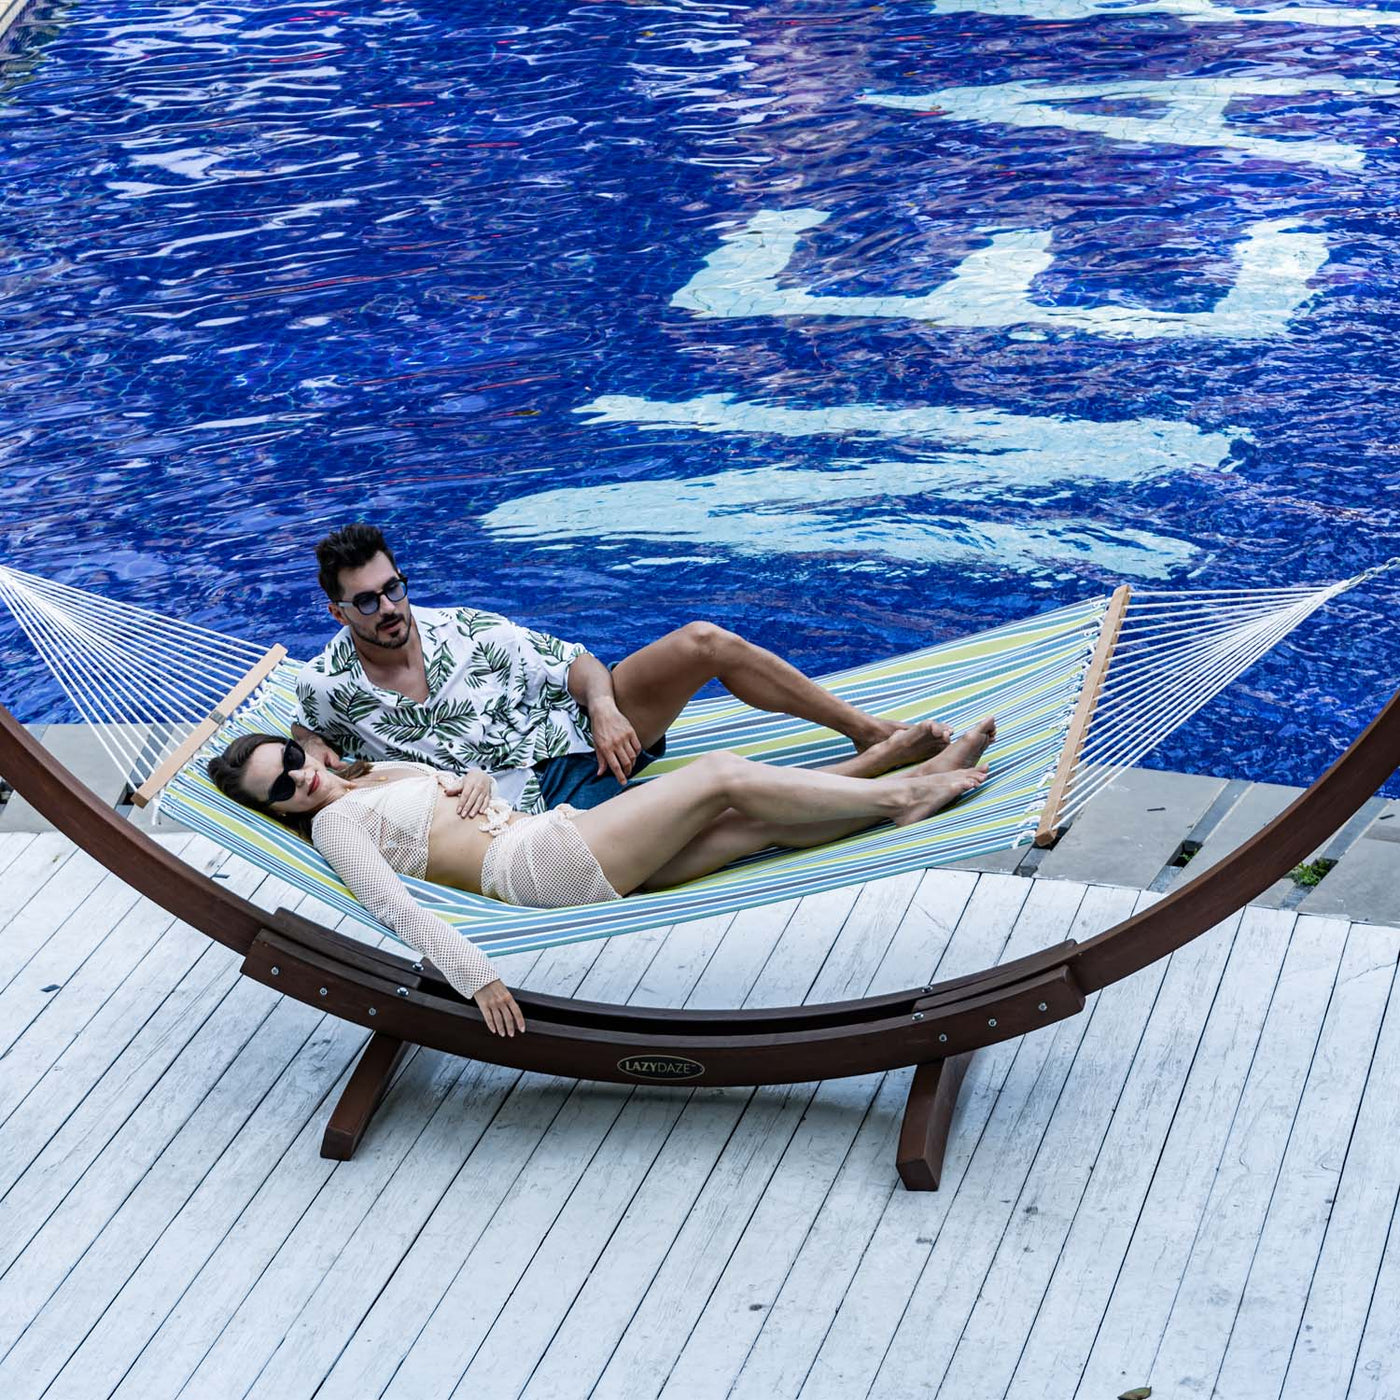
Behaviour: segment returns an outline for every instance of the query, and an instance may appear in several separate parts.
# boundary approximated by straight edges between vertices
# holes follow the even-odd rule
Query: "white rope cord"
[[[1100,708],[1108,699],[1125,706],[1155,688],[1164,672],[1174,678],[1189,676],[1213,665],[1218,658],[1247,647],[1253,637],[1269,631],[1283,619],[1292,618],[1295,612],[1290,612],[1253,622],[1189,647],[1142,656],[1116,676],[1111,669],[1103,690]],[[1299,617],[1291,625],[1304,619]]]
[[[260,655],[263,649],[243,639],[208,629],[197,624],[176,619],[127,603],[106,598],[5,566],[0,565],[0,580],[10,581],[11,586],[35,594],[69,600],[74,607],[95,606],[103,611],[130,617],[152,627],[168,629],[182,637],[190,638],[201,636],[223,648],[230,647]]]
[[[1150,678],[1109,697],[1110,714],[1104,737],[1085,747],[1091,752],[1101,750],[1112,732],[1116,711],[1121,712],[1137,730],[1148,729],[1174,706],[1195,698],[1235,668],[1236,673],[1266,651],[1303,619],[1291,610],[1266,627],[1256,624],[1242,631],[1233,647],[1216,645],[1195,665],[1187,670],[1167,676],[1144,709],[1137,706],[1138,699],[1150,686]],[[1160,737],[1171,730],[1162,730]]]
[[[1095,744],[1087,745],[1077,767],[1089,766],[1119,768],[1128,766],[1176,728],[1223,688],[1248,665],[1261,656],[1289,631],[1284,627],[1266,635],[1248,652],[1222,653],[1213,669],[1200,672],[1163,690],[1154,704],[1145,710],[1124,710],[1124,729],[1116,730],[1110,725]]]
[[[1255,606],[1233,609],[1225,625],[1211,627],[1207,639],[1183,651],[1166,648],[1139,653],[1123,672],[1113,666],[1097,709],[1090,737],[1076,764],[1057,822],[1068,822],[1094,795],[1176,729],[1234,679],[1327,602],[1356,583],[1352,580],[1319,589],[1289,591],[1290,604],[1262,613]],[[1134,622],[1131,605],[1124,631]]]
[[[45,642],[50,640],[50,631],[41,617],[35,617],[26,609],[7,599],[20,625],[85,720],[91,724],[100,744],[124,776],[130,772],[130,757],[121,755],[116,736],[120,731],[103,708],[100,695],[89,693],[82,671],[70,671],[60,636],[55,636],[46,648]]]
[[[145,781],[265,653],[260,646],[124,603],[113,602],[0,565],[0,596],[123,777],[135,787]]]
[[[66,600],[57,600],[31,590],[23,595],[31,605],[62,621],[62,625],[85,635],[99,636],[134,657],[141,656],[132,639],[139,638],[139,646],[154,658],[163,657],[188,669],[190,661],[198,661],[201,667],[191,675],[193,679],[206,679],[209,689],[228,689],[262,653],[259,648],[231,638],[215,650],[198,635],[186,638],[166,620],[159,627],[151,621],[156,615],[129,610],[133,614],[124,625],[87,607],[69,607]]]
[[[147,701],[173,718],[186,718],[202,708],[207,710],[210,688],[220,688],[219,681],[197,692],[190,686],[196,676],[186,671],[187,680],[165,669],[159,670],[124,638],[125,646],[118,645],[116,638],[94,631],[71,616],[62,613],[48,600],[38,599],[30,601],[54,626],[67,632],[75,642],[86,643],[87,650],[79,653],[87,657],[108,659],[111,663],[109,675],[120,681],[127,676],[149,679],[151,685],[144,691],[139,690],[130,698]],[[182,665],[200,661],[202,656],[185,654],[181,658]],[[182,711],[175,702],[182,697],[189,706]],[[222,684],[222,689],[228,689],[228,682]]]

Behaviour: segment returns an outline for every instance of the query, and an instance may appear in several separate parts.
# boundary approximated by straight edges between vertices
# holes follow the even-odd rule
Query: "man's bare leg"
[[[657,743],[691,699],[705,684],[718,679],[736,698],[758,709],[794,715],[845,734],[861,752],[889,737],[904,726],[865,713],[816,684],[781,658],[713,624],[696,621],[672,632],[620,661],[612,672],[616,702],[646,747]],[[945,743],[952,733],[940,726]]]

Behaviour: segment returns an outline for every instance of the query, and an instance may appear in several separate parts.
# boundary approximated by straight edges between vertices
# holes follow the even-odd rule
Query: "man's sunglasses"
[[[371,616],[379,611],[381,596],[393,604],[406,598],[408,587],[408,579],[402,574],[396,576],[383,589],[358,593],[348,600],[341,600],[341,606],[351,606],[362,615]]]
[[[291,772],[305,767],[306,757],[303,747],[294,739],[289,739],[284,744],[282,761],[283,771],[270,787],[266,800],[267,805],[289,802],[296,794],[296,784]]]

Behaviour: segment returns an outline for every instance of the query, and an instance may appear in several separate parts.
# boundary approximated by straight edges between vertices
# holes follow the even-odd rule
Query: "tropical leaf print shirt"
[[[305,664],[297,680],[300,722],[326,739],[344,757],[421,762],[454,772],[477,767],[494,774],[503,797],[522,812],[544,810],[533,765],[555,755],[593,751],[587,718],[567,689],[568,670],[586,648],[512,623],[497,614],[468,608],[444,609],[414,607],[413,616],[420,633],[430,696],[422,704],[373,683],[366,675],[348,629],[342,629],[319,656]]]

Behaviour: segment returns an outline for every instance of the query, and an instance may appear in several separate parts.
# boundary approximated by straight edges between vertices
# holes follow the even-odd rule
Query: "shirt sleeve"
[[[489,959],[466,937],[415,901],[377,846],[370,832],[351,815],[328,809],[317,815],[313,830],[315,844],[354,895],[371,914],[432,963],[463,996],[472,997],[483,987],[500,976]]]
[[[567,692],[567,678],[573,662],[587,650],[582,644],[562,640],[546,633],[523,628],[511,624],[519,654],[526,674],[532,696],[537,697],[548,687]]]

